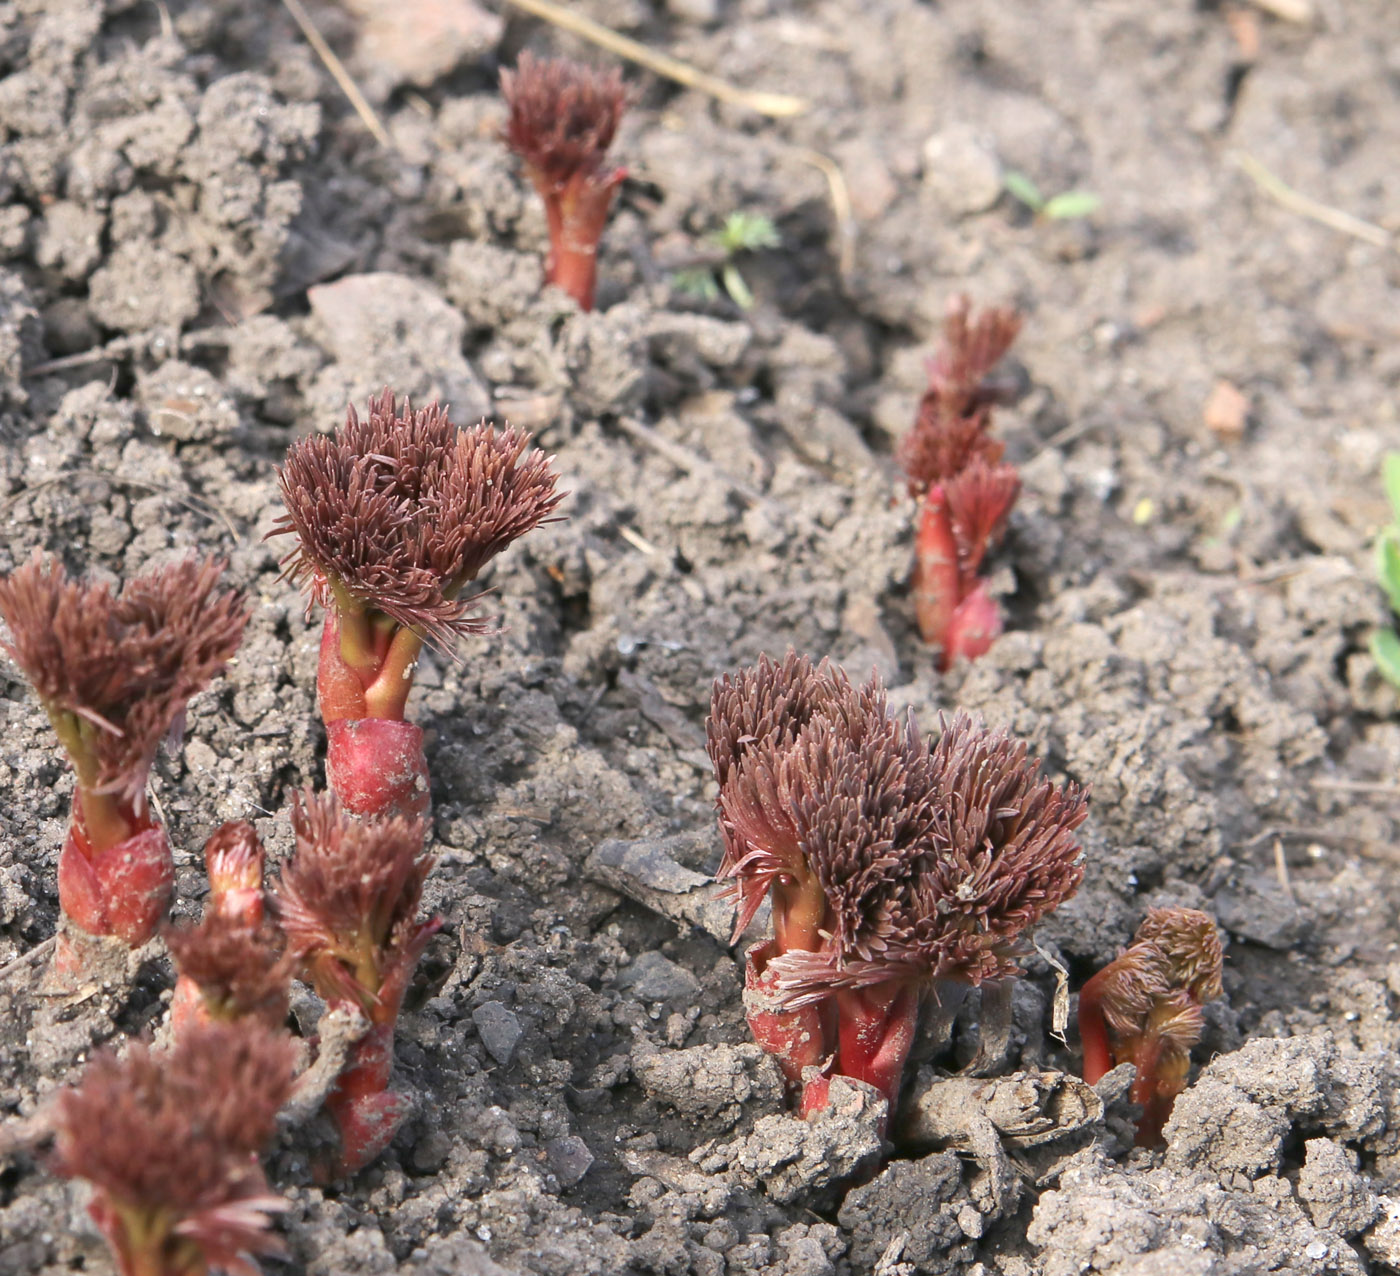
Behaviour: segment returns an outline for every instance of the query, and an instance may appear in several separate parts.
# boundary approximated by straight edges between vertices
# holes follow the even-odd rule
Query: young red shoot
[[[413,971],[430,938],[440,928],[440,919],[417,920],[422,888],[433,861],[423,850],[424,824],[421,818],[358,820],[348,815],[332,795],[318,797],[308,789],[295,799],[292,816],[297,851],[284,868],[272,902],[301,972],[330,1006],[349,1005],[359,1009],[372,1024],[369,1032],[356,1046],[326,1104],[342,1135],[337,1174],[351,1174],[373,1159],[385,1148],[412,1106],[407,1096],[387,1090],[392,1068],[394,1028]]]
[[[567,291],[585,311],[593,309],[598,246],[616,187],[625,179],[625,168],[608,168],[604,162],[626,104],[626,94],[619,71],[598,71],[565,59],[539,61],[527,52],[521,55],[516,72],[502,71],[501,86],[509,111],[504,140],[524,163],[526,172],[544,202],[550,239],[546,279]]]
[[[0,609],[12,636],[6,648],[35,689],[72,764],[76,778],[70,826],[59,861],[58,881],[61,910],[81,930],[97,935],[114,935],[134,947],[152,937],[173,891],[173,866],[165,832],[149,810],[146,794],[147,778],[161,740],[181,729],[186,703],[222,669],[238,647],[248,613],[241,593],[216,588],[224,566],[216,560],[190,560],[137,577],[115,595],[107,585],[70,581],[60,563],[37,556],[0,582]]]
[[[264,852],[256,831],[248,821],[229,821],[219,827],[206,842],[204,853],[210,888],[205,910],[206,915],[217,913],[250,925],[257,925],[264,917]]]
[[[62,1176],[87,1180],[94,1190],[89,1212],[111,1247],[120,1276],[204,1276],[214,1268],[257,1276],[252,1256],[283,1253],[283,1244],[269,1229],[269,1216],[288,1207],[270,1187],[256,1158],[273,1133],[276,1112],[291,1094],[295,1050],[291,1041],[248,1024],[199,1027],[180,1038],[167,1054],[134,1044],[123,1060],[104,1053],[90,1063],[78,1085],[57,1097],[54,1170]]]
[[[1079,1024],[1084,1053],[1084,1079],[1092,1085],[1115,1066],[1132,1061],[1137,1071],[1131,1098],[1144,1109],[1136,1134],[1139,1146],[1158,1146],[1175,1098],[1186,1085],[1191,1049],[1199,1040],[1204,1026],[1203,1004],[1222,995],[1222,947],[1212,919],[1201,911],[1182,908],[1150,909],[1129,948],[1086,983],[1079,997]]]
[[[979,573],[986,552],[999,541],[1020,487],[1015,468],[1001,462],[1003,445],[988,435],[992,407],[1003,397],[1001,389],[987,378],[1019,332],[1021,321],[1015,310],[992,308],[973,322],[966,296],[952,302],[945,325],[943,346],[929,365],[929,380],[916,423],[899,447],[899,459],[908,477],[911,496],[923,503],[917,533],[912,591],[921,635],[939,650],[939,667],[945,671],[959,658],[974,659],[986,652],[1002,628],[1001,614]]]
[[[424,409],[397,408],[392,392],[373,398],[363,421],[350,408],[346,423],[333,437],[314,435],[292,445],[280,475],[287,512],[272,534],[293,534],[298,546],[286,559],[288,575],[326,609],[318,677],[319,704],[328,735],[327,777],[343,804],[358,815],[426,815],[430,800],[421,729],[403,719],[416,665],[424,643],[451,654],[456,638],[488,629],[462,592],[501,549],[549,517],[561,499],[549,458],[516,429],[497,430],[484,424],[460,430],[436,403]]]
[[[841,671],[791,653],[780,665],[762,656],[756,666],[715,684],[707,738],[719,785],[718,805],[725,852],[718,876],[729,880],[738,905],[735,938],[747,927],[765,898],[772,899],[773,935],[748,953],[746,1007],[755,1039],[778,1059],[805,1113],[823,1107],[830,1075],[848,1076],[878,1087],[893,1109],[922,1004],[945,980],[964,986],[999,983],[1018,973],[1028,927],[1076,890],[1082,873],[1075,830],[1086,815],[1085,797],[1073,784],[1060,789],[1040,779],[1023,745],[960,714],[930,750],[913,723],[892,717],[878,678],[857,689]]]
[[[254,924],[212,909],[199,924],[168,928],[165,937],[179,975],[170,1013],[176,1034],[185,1032],[194,1024],[254,1019],[273,1031],[286,1025],[292,962],[283,952],[280,934],[266,922]]]

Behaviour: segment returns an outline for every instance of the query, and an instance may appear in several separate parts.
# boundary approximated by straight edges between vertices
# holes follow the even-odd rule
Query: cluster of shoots
[[[931,747],[911,721],[892,716],[877,678],[858,688],[838,669],[792,653],[779,663],[768,659],[716,683],[706,734],[719,785],[718,810],[725,851],[719,874],[737,899],[736,941],[768,899],[772,908],[772,936],[749,949],[744,1003],[755,1040],[778,1060],[802,1113],[823,1109],[833,1074],[875,1085],[893,1108],[923,1005],[957,998],[968,986],[999,987],[1020,972],[1030,926],[1077,890],[1083,872],[1076,830],[1086,816],[1086,796],[1076,787],[1043,781],[1024,744],[959,713]]]
[[[297,967],[331,1009],[351,1008],[366,1016],[370,1029],[357,1043],[325,1104],[340,1133],[340,1152],[334,1173],[351,1174],[377,1156],[391,1139],[412,1106],[406,1095],[388,1090],[392,1067],[395,1024],[415,966],[441,921],[417,917],[423,886],[433,861],[424,851],[424,820],[397,816],[360,820],[348,814],[332,794],[319,797],[308,789],[295,799],[292,814],[296,851],[283,869],[272,903]]]
[[[269,1229],[271,1215],[286,1209],[286,1202],[271,1189],[257,1158],[274,1132],[276,1113],[292,1092],[295,1048],[290,1038],[247,1025],[205,1024],[182,1033],[167,1053],[132,1044],[123,1060],[106,1053],[92,1060],[78,1085],[61,1093],[55,1104],[53,1169],[62,1176],[87,1180],[93,1192],[88,1211],[110,1245],[120,1276],[204,1276],[213,1269],[254,1274],[253,1256],[282,1253],[283,1245]]]
[[[516,430],[481,425],[460,430],[437,404],[416,410],[387,391],[371,401],[363,420],[350,408],[345,425],[332,436],[314,435],[294,444],[279,475],[287,512],[273,534],[293,534],[298,544],[286,560],[287,571],[325,610],[318,675],[318,699],[328,738],[327,771],[331,786],[348,810],[363,816],[423,816],[430,805],[422,729],[404,720],[406,704],[424,645],[450,655],[459,637],[488,629],[465,590],[501,549],[549,517],[561,499],[549,459]]]
[[[1020,332],[1021,318],[1013,309],[993,308],[972,319],[967,298],[959,297],[950,305],[941,349],[928,365],[929,382],[914,426],[901,443],[898,456],[907,476],[910,494],[920,505],[912,589],[917,621],[923,639],[938,650],[939,669],[946,670],[959,658],[974,659],[985,653],[1003,629],[1000,609],[981,574],[986,555],[1000,538],[1021,486],[1015,467],[1003,462],[1004,446],[989,434],[992,410],[1005,394],[988,376]]]
[[[1222,949],[1214,923],[1206,913],[1184,908],[1151,909],[1126,951],[1087,982],[1079,997],[1079,1021],[1086,1081],[1093,1085],[1115,1066],[1131,1062],[1136,1071],[1131,1097],[1142,1109],[1136,1140],[1142,1146],[1158,1146],[1176,1096],[1186,1085],[1192,1048],[1200,1039],[1204,1024],[1202,1005],[1222,995]]]
[[[279,931],[265,917],[263,876],[264,852],[253,826],[240,820],[222,825],[206,843],[205,854],[210,890],[202,920],[198,924],[169,928],[164,935],[178,974],[171,1010],[172,1025],[178,1035],[196,1023],[256,1021],[273,1031],[285,1025],[292,965]]]
[[[504,137],[544,202],[550,243],[546,272],[547,281],[567,291],[584,311],[594,308],[598,246],[616,189],[626,177],[625,169],[609,167],[605,159],[626,105],[626,93],[619,71],[598,71],[565,59],[539,60],[524,52],[515,71],[503,71],[500,84],[509,111]]]
[[[75,781],[70,824],[59,862],[58,884],[61,909],[68,922],[88,935],[113,936],[135,947],[152,937],[169,905],[175,881],[166,832],[150,810],[147,782],[161,740],[181,734],[186,705],[225,665],[237,649],[248,614],[241,593],[220,588],[221,562],[191,559],[136,577],[117,594],[108,585],[69,579],[60,563],[37,556],[0,582],[0,610],[11,634],[6,649],[34,688],[73,767]]]

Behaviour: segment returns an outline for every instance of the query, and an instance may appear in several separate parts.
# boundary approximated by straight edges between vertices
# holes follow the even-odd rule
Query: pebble
[[[681,1001],[695,1001],[700,991],[700,984],[695,975],[676,964],[659,952],[650,951],[641,955],[618,979],[619,984],[630,989],[641,1000],[650,1002]]]
[[[984,211],[994,206],[1003,190],[1001,167],[996,155],[982,140],[972,126],[964,123],[952,123],[930,136],[923,147],[924,183],[937,202],[954,214],[965,215]]]
[[[483,1046],[495,1061],[503,1067],[508,1065],[523,1032],[517,1016],[499,1001],[489,1001],[472,1011],[472,1020]]]
[[[584,1141],[577,1136],[571,1135],[547,1141],[545,1148],[551,1170],[563,1187],[572,1187],[581,1180],[593,1163],[595,1159]]]

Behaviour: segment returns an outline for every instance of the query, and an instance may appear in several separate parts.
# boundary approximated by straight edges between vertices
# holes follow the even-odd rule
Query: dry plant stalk
[[[706,733],[719,785],[718,809],[725,850],[720,870],[738,903],[736,940],[766,897],[772,901],[773,937],[749,950],[745,999],[754,1038],[778,1059],[805,1113],[825,1107],[830,1076],[853,1077],[878,1087],[893,1108],[922,1002],[944,986],[996,985],[1019,973],[1029,927],[1076,891],[1083,873],[1075,830],[1086,816],[1086,796],[1075,786],[1042,781],[1023,744],[960,713],[930,749],[911,720],[892,718],[878,678],[856,688],[840,669],[791,653],[780,664],[762,656],[756,666],[716,682]]]
[[[1176,1097],[1186,1085],[1192,1047],[1199,1041],[1204,1025],[1203,1004],[1222,996],[1223,951],[1213,920],[1202,911],[1182,908],[1150,909],[1129,948],[1086,983],[1079,997],[1079,1024],[1084,1053],[1084,1080],[1091,1085],[1120,1063],[1132,1062],[1137,1070],[1131,1098],[1143,1108],[1137,1135],[1139,1145],[1158,1146]]]
[[[425,815],[430,802],[421,729],[403,720],[413,676],[424,643],[450,654],[458,637],[489,628],[462,592],[503,548],[550,516],[560,500],[550,459],[518,431],[482,425],[460,430],[436,402],[425,409],[399,408],[389,390],[372,400],[364,420],[350,408],[346,423],[334,436],[311,436],[293,445],[279,476],[287,512],[271,534],[296,536],[297,546],[284,560],[286,573],[326,609],[318,677],[319,706],[328,734],[327,777],[343,803],[358,815]]]
[[[899,446],[899,459],[908,476],[910,495],[922,503],[912,590],[922,638],[939,649],[939,669],[947,670],[960,656],[972,660],[986,652],[1003,627],[1000,610],[979,574],[987,551],[999,540],[1021,487],[1015,468],[1002,462],[1003,445],[988,435],[992,409],[1003,392],[987,378],[1019,333],[1022,318],[1011,308],[987,309],[974,322],[967,297],[961,296],[950,303],[941,349],[928,365],[929,381],[915,425]]]
[[[217,588],[224,567],[220,561],[192,559],[136,577],[115,595],[107,585],[69,580],[60,562],[37,556],[0,582],[0,610],[12,634],[6,649],[32,684],[72,764],[76,778],[71,821],[59,863],[58,885],[62,913],[81,930],[98,935],[114,935],[135,947],[152,937],[173,891],[173,866],[164,829],[148,810],[146,783],[161,740],[181,733],[186,705],[224,666],[237,649],[248,614],[242,593]]]
[[[440,919],[418,920],[422,888],[433,861],[423,850],[424,822],[401,817],[358,820],[346,813],[333,795],[318,796],[308,789],[295,797],[292,814],[297,850],[284,867],[272,903],[300,971],[332,1009],[346,1004],[360,1010],[372,1024],[369,1032],[354,1048],[326,1104],[341,1134],[341,1151],[334,1173],[351,1174],[376,1157],[387,1145],[412,1106],[406,1095],[389,1091],[395,1026],[411,976],[429,940],[441,926]]]
[[[288,1206],[270,1187],[256,1158],[272,1135],[277,1111],[291,1094],[295,1047],[286,1036],[274,1036],[251,1024],[202,1026],[182,1036],[169,1052],[158,1053],[141,1044],[132,1045],[124,1059],[101,1053],[89,1064],[78,1085],[61,1093],[56,1100],[54,1170],[61,1176],[88,1180],[94,1192],[88,1211],[110,1245],[121,1276],[203,1276],[213,1268],[255,1274],[250,1256],[283,1253],[283,1243],[269,1231],[270,1216]]]
[[[528,53],[521,54],[516,72],[502,71],[501,86],[509,111],[504,140],[524,163],[526,172],[544,202],[551,246],[546,268],[547,281],[565,289],[585,311],[593,309],[596,282],[597,250],[614,194],[626,175],[625,168],[606,168],[605,159],[627,102],[620,71],[597,71],[566,59],[538,60]]]

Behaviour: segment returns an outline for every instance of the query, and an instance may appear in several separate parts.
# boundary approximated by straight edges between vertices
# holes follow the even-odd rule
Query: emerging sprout
[[[292,445],[279,478],[287,511],[272,534],[293,534],[298,544],[286,560],[287,573],[327,609],[318,677],[319,703],[328,734],[327,777],[343,803],[356,814],[425,814],[429,796],[421,729],[404,721],[405,706],[424,642],[449,653],[458,636],[487,628],[462,592],[492,558],[514,540],[548,518],[561,499],[549,459],[521,432],[484,425],[459,430],[438,405],[399,412],[391,391],[371,401],[364,421],[350,408],[346,424],[332,437],[314,435]]]
[[[1157,1146],[1177,1095],[1186,1086],[1191,1048],[1199,1041],[1204,1025],[1203,1004],[1222,995],[1222,948],[1212,919],[1201,911],[1182,908],[1150,909],[1128,950],[1086,982],[1079,998],[1079,1024],[1084,1053],[1084,1079],[1092,1085],[1116,1065],[1132,1061],[1137,1071],[1131,1098],[1143,1108],[1136,1141],[1143,1146]]]
[[[191,559],[135,578],[117,595],[105,585],[69,581],[60,563],[37,556],[0,582],[0,610],[12,634],[7,649],[35,689],[74,768],[76,778],[71,823],[59,863],[59,897],[64,915],[85,932],[116,936],[134,946],[152,937],[173,890],[173,867],[165,832],[148,810],[145,785],[160,741],[181,727],[186,703],[222,669],[238,646],[248,614],[241,593],[217,589],[223,563]]]
[[[1000,612],[979,574],[987,550],[999,540],[1021,484],[1014,468],[1002,462],[1003,446],[988,435],[992,407],[1003,395],[987,376],[1013,342],[1022,322],[1013,309],[991,309],[972,322],[967,297],[957,297],[949,308],[942,348],[929,365],[929,380],[916,423],[899,447],[899,457],[908,477],[911,495],[922,502],[912,589],[920,631],[926,641],[938,647],[940,668],[946,670],[959,656],[972,659],[986,652],[1002,628]]]
[[[252,924],[212,909],[199,924],[168,928],[165,937],[179,975],[172,1005],[172,1023],[179,1034],[195,1023],[255,1019],[273,1031],[284,1025],[288,1011],[291,962],[282,952],[281,937],[268,923]]]
[[[625,177],[625,168],[606,169],[605,158],[626,104],[626,94],[619,71],[600,72],[565,59],[539,61],[527,52],[521,55],[516,72],[502,71],[501,86],[509,111],[504,140],[524,163],[526,172],[544,202],[550,239],[547,280],[566,290],[584,310],[592,310],[595,290],[597,248],[615,190]]]
[[[439,919],[417,920],[422,887],[433,861],[423,850],[424,821],[397,817],[362,822],[347,815],[333,796],[316,797],[309,789],[295,798],[292,815],[297,851],[285,867],[272,902],[301,971],[330,1006],[351,1005],[365,1014],[372,1028],[355,1048],[326,1104],[342,1134],[339,1173],[352,1173],[383,1151],[412,1105],[406,1095],[389,1092],[395,1023],[413,971],[430,938],[441,927]]]
[[[263,886],[264,852],[255,828],[246,821],[229,821],[219,827],[206,842],[204,854],[210,887],[206,913],[216,913],[254,925],[262,920],[264,913],[264,893]]]
[[[110,1245],[121,1276],[203,1276],[212,1268],[255,1274],[249,1256],[283,1252],[281,1241],[269,1232],[269,1216],[288,1207],[268,1185],[256,1157],[272,1134],[277,1111],[291,1094],[294,1051],[291,1041],[246,1024],[204,1026],[185,1034],[167,1054],[133,1044],[124,1060],[104,1053],[90,1063],[77,1087],[61,1093],[56,1102],[54,1170],[62,1176],[87,1180],[95,1191],[88,1210]]]
[[[946,981],[965,986],[1000,982],[1019,973],[1027,928],[1076,890],[1083,872],[1074,831],[1086,816],[1086,801],[1079,788],[1042,782],[1022,743],[958,714],[931,751],[911,720],[892,719],[878,678],[856,689],[842,672],[791,653],[780,665],[762,656],[756,666],[716,683],[707,730],[719,787],[718,803],[725,853],[718,876],[730,879],[739,904],[736,939],[767,895],[772,901],[774,935],[749,952],[746,1001],[755,1038],[777,1057],[807,1112],[823,1107],[831,1072],[875,1084],[894,1105],[922,999]]]

